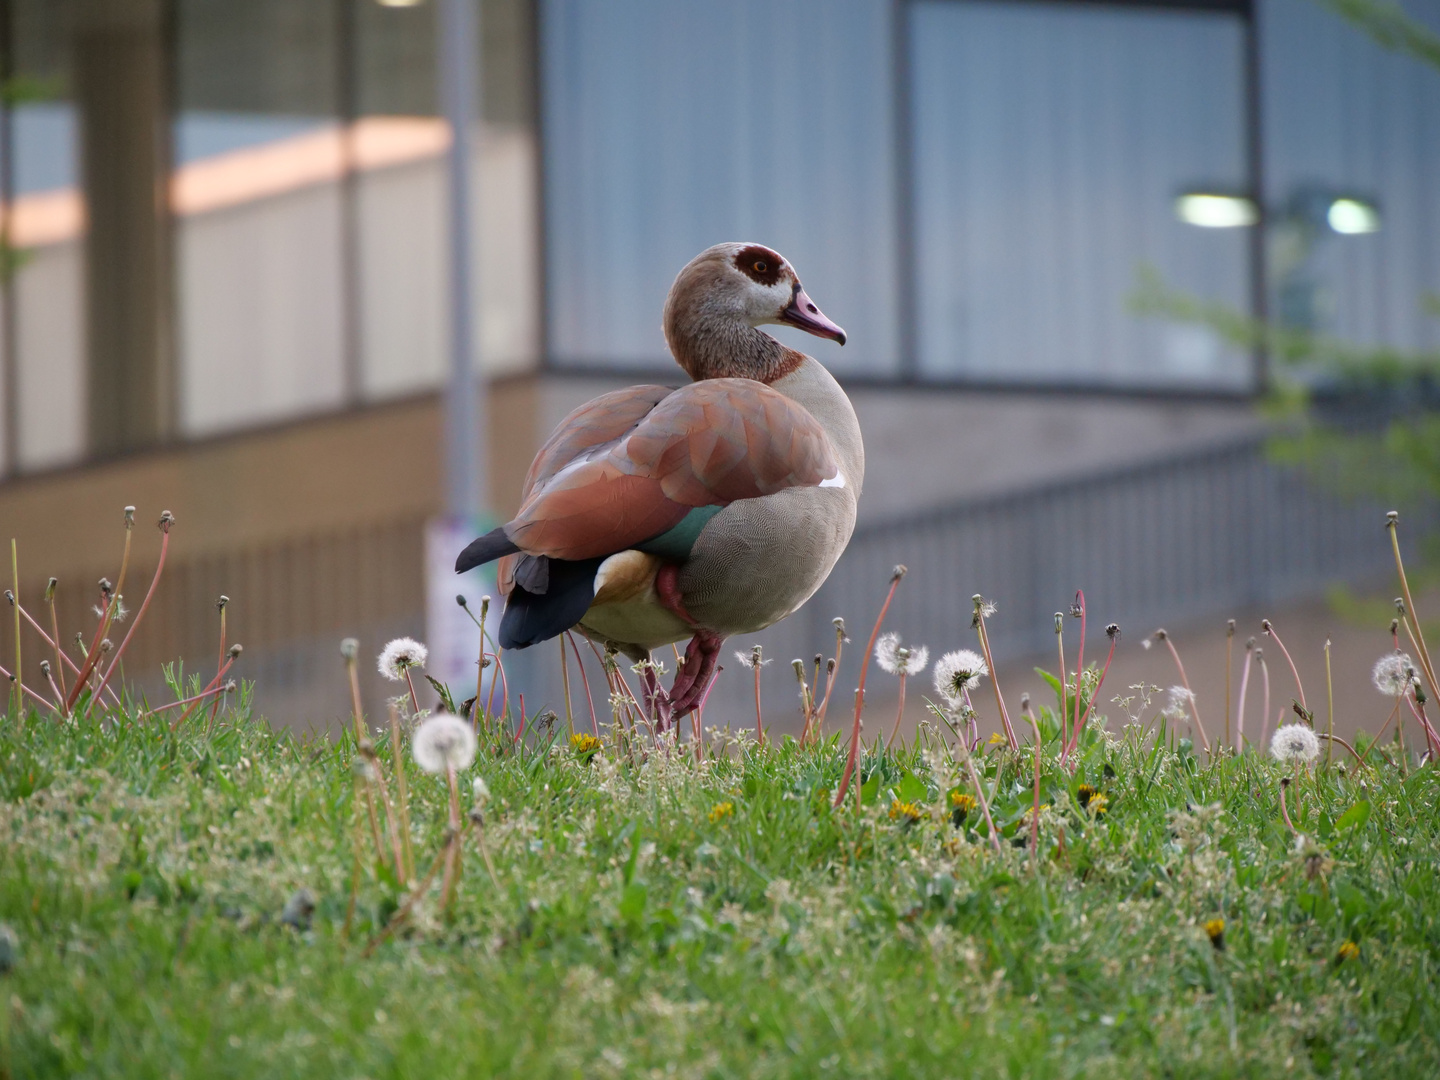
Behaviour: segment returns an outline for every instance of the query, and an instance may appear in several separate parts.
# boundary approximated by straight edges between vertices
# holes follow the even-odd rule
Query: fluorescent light
[[[1337,198],[1330,204],[1327,214],[1327,221],[1331,229],[1337,233],[1349,235],[1371,233],[1378,231],[1380,227],[1380,217],[1377,208],[1370,204],[1355,198]]]
[[[1256,225],[1259,220],[1259,211],[1255,203],[1248,197],[1213,193],[1188,193],[1180,196],[1175,202],[1175,211],[1179,220],[1191,225],[1208,228],[1230,228]]]
[[[375,0],[380,6],[390,8],[405,8],[417,6],[425,1],[423,0]]]

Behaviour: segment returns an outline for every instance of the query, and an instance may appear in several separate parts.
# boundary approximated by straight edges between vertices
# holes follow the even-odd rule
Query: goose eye
[[[763,261],[756,261],[753,265],[753,269],[758,273],[762,274],[768,272],[768,264]]]

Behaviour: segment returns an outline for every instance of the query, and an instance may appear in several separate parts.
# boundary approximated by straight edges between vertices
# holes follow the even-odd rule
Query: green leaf
[[[425,678],[440,697],[443,706],[446,711],[457,715],[459,711],[456,707],[450,690],[447,685],[426,673]]]
[[[1361,828],[1368,820],[1372,811],[1371,803],[1367,800],[1361,800],[1342,815],[1336,822],[1334,827],[1337,832]]]
[[[1052,689],[1056,693],[1060,712],[1064,714],[1067,698],[1067,692],[1066,688],[1059,678],[1036,666],[1035,671]]]
[[[894,789],[896,798],[903,802],[914,802],[919,803],[928,801],[928,785],[907,768],[904,772],[901,781]]]
[[[877,771],[870,780],[860,786],[861,805],[873,804],[877,798],[881,781],[881,776]]]
[[[631,883],[625,887],[618,908],[620,916],[630,922],[638,922],[643,915],[647,898],[647,888],[641,883]]]

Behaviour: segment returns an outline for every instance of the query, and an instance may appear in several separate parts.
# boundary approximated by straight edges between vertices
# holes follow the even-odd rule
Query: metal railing
[[[732,653],[758,642],[777,664],[766,669],[767,695],[778,694],[790,659],[834,651],[833,616],[844,616],[854,642],[847,649],[837,689],[846,700],[858,673],[859,654],[897,562],[910,570],[887,617],[887,627],[935,651],[974,646],[970,597],[979,592],[1000,606],[990,625],[993,649],[1000,659],[1032,655],[1053,648],[1053,612],[1067,610],[1077,588],[1084,588],[1094,633],[1112,620],[1139,637],[1161,625],[1229,615],[1260,605],[1315,596],[1332,583],[1382,576],[1392,571],[1382,505],[1372,499],[1347,500],[1266,457],[1262,441],[1253,440],[1007,494],[978,498],[858,530],[825,586],[799,613],[762,633],[727,643],[726,667],[706,710],[712,722],[743,722],[753,709],[748,672],[739,672]],[[257,708],[273,720],[303,725],[334,724],[349,706],[336,645],[346,633],[360,637],[368,657],[392,634],[421,632],[418,534],[401,536],[394,525],[379,544],[349,535],[269,553],[270,570],[242,559],[248,580],[271,582],[272,601],[255,613],[269,643],[247,653],[243,676],[257,680]],[[546,705],[564,712],[556,649],[542,647],[506,657],[513,690],[524,690],[531,711]],[[1406,541],[1412,545],[1438,524],[1433,505],[1403,506]],[[395,592],[397,580],[414,590],[363,612],[362,596]],[[375,712],[385,691],[365,662],[367,708]],[[589,672],[598,708],[604,708],[603,680],[594,666]],[[306,628],[285,641],[276,620],[283,614],[286,626]]]

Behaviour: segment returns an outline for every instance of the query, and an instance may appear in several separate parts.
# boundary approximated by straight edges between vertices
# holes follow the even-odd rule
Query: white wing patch
[[[834,477],[822,480],[818,486],[822,488],[845,488],[845,479],[842,472],[837,469],[837,473]]]

